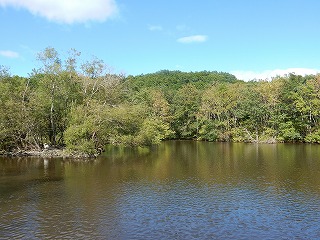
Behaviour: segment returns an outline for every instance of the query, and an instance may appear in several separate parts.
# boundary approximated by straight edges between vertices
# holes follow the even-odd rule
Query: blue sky
[[[66,56],[69,49],[74,48],[82,53],[81,59],[89,60],[94,55],[113,68],[114,72],[129,75],[145,74],[165,69],[187,71],[223,71],[232,73],[241,79],[264,78],[274,75],[295,72],[299,74],[320,72],[320,13],[320,1],[316,0],[162,0],[86,0],[79,1],[58,0],[0,0],[0,65],[9,66],[12,74],[27,76],[33,68],[37,68],[39,64],[36,60],[36,54],[49,46],[54,47],[60,54],[62,58]]]

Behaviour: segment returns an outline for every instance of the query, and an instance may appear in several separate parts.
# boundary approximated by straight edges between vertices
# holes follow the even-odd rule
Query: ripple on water
[[[320,219],[312,212],[314,207],[308,203],[307,207],[297,210],[296,205],[299,200],[299,196],[293,199],[271,195],[268,190],[261,192],[260,190],[250,187],[243,187],[239,186],[234,188],[226,186],[221,189],[221,186],[201,187],[183,181],[181,182],[166,183],[166,188],[159,183],[151,184],[142,183],[137,185],[136,183],[127,183],[122,186],[123,190],[117,205],[119,220],[119,226],[122,230],[123,236],[136,236],[137,240],[141,236],[165,237],[174,238],[179,235],[181,238],[214,237],[220,237],[241,238],[262,237],[269,238],[270,236],[279,237],[287,236],[304,237],[303,232],[309,229],[315,229],[306,226],[315,221]],[[312,235],[316,236],[320,233],[315,231]],[[319,204],[319,198],[315,201]],[[286,226],[284,229],[284,222]]]
[[[181,239],[320,239],[320,194],[304,185],[306,189],[296,188],[297,181],[282,179],[271,180],[264,176],[260,178],[237,176],[233,179],[227,175],[222,181],[218,181],[214,178],[207,180],[197,176],[169,177],[164,180],[136,177],[130,178],[122,177],[123,171],[119,169],[119,178],[114,181],[112,172],[100,172],[100,167],[80,165],[81,169],[86,169],[82,174],[78,168],[68,167],[68,178],[57,178],[57,181],[50,181],[51,178],[45,177],[43,181],[36,178],[21,185],[17,184],[12,191],[6,191],[0,198],[0,239]],[[139,167],[137,171],[146,169]]]

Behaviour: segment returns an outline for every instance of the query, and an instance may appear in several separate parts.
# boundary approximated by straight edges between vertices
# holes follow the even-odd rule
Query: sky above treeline
[[[297,74],[314,74],[320,71],[320,12],[320,0],[156,0],[83,0],[79,1],[63,0],[0,0],[0,65],[8,66],[12,75],[28,76],[32,69],[40,66],[36,59],[36,54],[48,47],[54,47],[60,54],[62,59],[68,55],[68,51],[73,48],[83,53],[81,59],[89,60],[94,56],[104,61],[116,73],[124,73],[128,75],[146,74],[165,69],[185,71],[220,71],[232,73],[242,80],[261,79],[293,72]]]

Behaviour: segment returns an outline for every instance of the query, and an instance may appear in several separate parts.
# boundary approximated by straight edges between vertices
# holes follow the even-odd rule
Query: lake
[[[91,162],[77,162],[62,159],[24,158],[0,158],[0,239],[320,239],[320,145],[294,144],[269,144],[219,143],[184,141],[169,141],[151,149],[127,149],[110,147],[104,155]]]

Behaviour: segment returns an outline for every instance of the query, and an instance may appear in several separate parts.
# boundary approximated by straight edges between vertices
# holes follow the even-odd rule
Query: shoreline
[[[52,158],[63,158],[78,159],[78,160],[82,158],[87,160],[89,159],[93,159],[99,156],[101,154],[93,154],[95,155],[79,152],[66,150],[65,148],[48,148],[50,149],[35,150],[37,149],[29,150],[22,150],[4,151],[0,151],[0,157],[31,157]],[[237,142],[228,142],[231,143],[237,143],[258,144],[274,144],[293,143],[291,142],[281,142],[277,141],[274,139],[268,139],[270,140],[259,141]],[[206,142],[208,141],[202,140],[187,140],[186,138],[186,141],[202,141]],[[176,141],[184,141],[183,139],[179,139],[177,140],[173,140]],[[305,144],[307,143],[301,142],[296,142],[294,143],[300,143]]]
[[[70,152],[64,149],[46,149],[42,150],[20,150],[9,152],[0,152],[0,156],[5,157],[32,157],[53,158],[71,158],[76,159],[83,158],[87,159],[91,158],[95,158],[99,155],[91,155],[83,153],[77,152]]]

